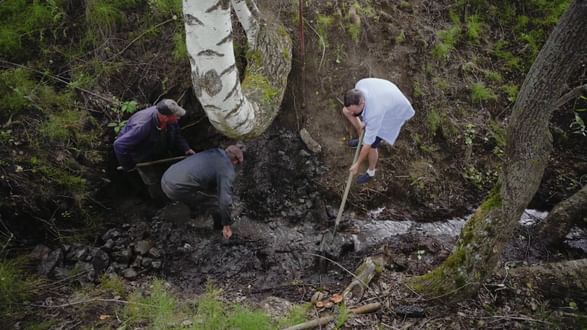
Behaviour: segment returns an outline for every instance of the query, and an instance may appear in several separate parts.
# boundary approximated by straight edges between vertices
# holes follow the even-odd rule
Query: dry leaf
[[[99,316],[99,319],[102,320],[107,320],[111,318],[111,315],[107,315],[103,314]]]
[[[339,294],[334,294],[330,297],[330,301],[331,301],[336,304],[338,304],[343,301],[343,296]]]
[[[329,308],[333,307],[334,304],[330,301],[326,301],[326,303],[324,305],[325,308]]]

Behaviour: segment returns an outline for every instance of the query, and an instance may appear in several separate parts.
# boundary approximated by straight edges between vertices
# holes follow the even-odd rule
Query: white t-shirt
[[[364,144],[370,145],[374,143],[377,135],[391,145],[395,143],[401,128],[405,122],[414,116],[415,112],[409,101],[396,85],[387,80],[375,78],[366,78],[357,82],[355,88],[360,90],[363,94],[365,98],[365,107],[362,115],[365,126]]]

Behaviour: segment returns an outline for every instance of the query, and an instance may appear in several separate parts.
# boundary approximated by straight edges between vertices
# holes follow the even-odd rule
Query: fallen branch
[[[571,100],[572,100],[576,98],[581,95],[587,94],[587,84],[583,84],[585,85],[578,86],[573,89],[559,98],[555,104],[555,108],[558,108],[562,106]]]
[[[337,315],[327,315],[314,320],[309,321],[296,325],[283,329],[286,330],[299,330],[310,329],[319,326],[325,325],[330,322],[336,319]],[[351,309],[350,310],[349,317],[360,314],[365,314],[375,312],[381,308],[381,303],[372,303]]]
[[[354,297],[361,299],[364,294],[365,290],[369,288],[368,285],[375,276],[380,273],[383,268],[387,263],[384,256],[378,256],[376,257],[370,257],[366,258],[363,262],[357,269],[355,273],[357,274],[353,280],[345,289],[342,294],[346,302],[347,301]]]

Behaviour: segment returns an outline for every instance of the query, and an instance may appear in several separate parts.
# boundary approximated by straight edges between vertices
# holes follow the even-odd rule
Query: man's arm
[[[180,125],[176,123],[174,128],[174,132],[173,134],[175,135],[174,140],[176,143],[176,147],[180,150],[186,155],[192,155],[196,153],[191,149],[189,145],[185,139],[181,134],[181,130],[179,126]]]
[[[369,144],[363,144],[356,162],[351,166],[350,171],[355,176],[358,172],[360,164],[367,158],[371,149],[371,145]]]
[[[132,158],[131,153],[134,148],[140,143],[144,140],[148,133],[149,129],[146,124],[141,126],[135,126],[131,127],[122,135],[116,138],[113,144],[114,151],[117,158],[120,164],[124,170],[128,171],[135,167],[135,162]]]
[[[217,184],[218,190],[218,202],[219,212],[221,220],[221,224],[223,225],[223,234],[225,239],[229,239],[232,234],[231,225],[232,223],[231,212],[233,197],[233,186],[234,174],[228,176],[224,175],[219,176]]]
[[[343,107],[343,113],[355,129],[359,137],[362,133],[363,128],[363,124],[359,117],[354,116],[346,107]]]

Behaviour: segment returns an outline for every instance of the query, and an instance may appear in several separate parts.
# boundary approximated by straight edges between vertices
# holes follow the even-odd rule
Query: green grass
[[[151,293],[147,296],[143,296],[140,292],[136,291],[131,294],[128,299],[128,304],[123,312],[123,316],[126,322],[132,325],[149,324],[152,329],[168,329],[169,325],[178,321],[175,316],[180,316],[175,313],[178,309],[177,300],[173,295],[167,292],[163,281],[159,280],[155,280],[152,285]]]
[[[468,38],[468,40],[474,43],[478,43],[480,42],[480,38],[483,32],[483,23],[480,21],[480,17],[477,15],[471,15],[466,18],[466,34]]]
[[[480,102],[493,101],[497,100],[497,97],[495,93],[482,82],[476,82],[478,83],[474,83],[471,87],[471,100],[474,102]]]
[[[14,310],[16,304],[20,303],[34,295],[36,291],[36,287],[40,284],[40,280],[27,276],[22,269],[22,266],[20,262],[12,260],[0,260],[0,315],[6,315]]]
[[[459,25],[454,25],[446,30],[437,33],[437,37],[438,41],[434,47],[432,53],[435,58],[440,59],[444,59],[448,57],[451,52],[455,49],[455,46],[458,41],[460,35],[461,29]]]
[[[149,6],[154,14],[158,16],[172,17],[174,15],[181,16],[182,12],[182,0],[148,0]]]
[[[427,113],[426,120],[427,127],[429,132],[431,132],[432,136],[436,135],[437,132],[440,127],[441,129],[442,120],[441,116],[439,112],[434,109]]]

